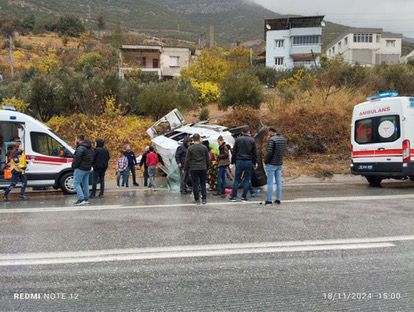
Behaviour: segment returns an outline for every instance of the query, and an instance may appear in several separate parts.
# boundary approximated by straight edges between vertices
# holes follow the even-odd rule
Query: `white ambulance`
[[[4,188],[8,186],[10,182],[4,179],[4,169],[8,162],[9,154],[17,142],[21,141],[24,147],[28,163],[26,172],[28,179],[28,187],[34,187],[52,186],[56,189],[61,188],[64,193],[71,194],[75,193],[73,182],[73,170],[70,168],[73,160],[74,149],[64,141],[48,127],[34,118],[22,113],[16,112],[13,107],[3,107],[0,111],[0,188]]]
[[[360,175],[366,177],[371,186],[380,186],[383,179],[409,179],[414,180],[414,149],[410,147],[412,144],[414,148],[414,97],[399,97],[396,92],[385,92],[369,98],[365,102],[355,106],[353,111],[351,141],[352,157],[351,172],[356,175]]]

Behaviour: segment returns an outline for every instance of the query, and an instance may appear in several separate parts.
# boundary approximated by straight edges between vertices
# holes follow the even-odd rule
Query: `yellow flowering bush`
[[[206,105],[210,103],[215,102],[219,99],[220,95],[220,89],[218,84],[213,82],[198,82],[194,80],[193,79],[192,84],[193,88],[195,89],[198,95],[198,103],[203,104],[201,105]]]
[[[99,138],[104,140],[106,146],[110,152],[112,160],[115,160],[118,151],[124,148],[125,144],[129,143],[138,155],[143,150],[145,146],[150,144],[150,138],[145,131],[152,125],[153,121],[148,119],[144,119],[134,116],[123,116],[118,108],[114,98],[110,97],[105,100],[105,111],[102,115],[96,116],[89,116],[85,114],[78,113],[68,116],[56,116],[49,120],[47,124],[64,139],[68,142],[73,142],[76,135],[82,133],[93,142]]]
[[[21,99],[13,97],[14,98],[4,98],[0,103],[0,107],[4,105],[9,105],[15,107],[17,111],[22,112],[26,112],[29,108],[30,104]]]

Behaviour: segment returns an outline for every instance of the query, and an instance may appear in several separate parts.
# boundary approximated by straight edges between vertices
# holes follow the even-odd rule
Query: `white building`
[[[266,66],[269,67],[282,70],[286,69],[290,69],[294,67],[311,67],[319,65],[320,60],[322,27],[324,16],[313,16],[311,17],[291,17],[265,20],[266,59]]]
[[[159,77],[170,78],[179,77],[182,69],[190,67],[191,61],[191,53],[190,48],[153,46],[147,45],[122,45],[120,55],[121,65],[119,69],[119,74],[120,78],[124,78],[128,73],[139,69],[143,72],[150,72],[158,74]]]
[[[326,54],[330,58],[334,58],[339,55],[343,57],[345,61],[351,64],[358,64],[364,66],[372,66],[378,64],[398,64],[400,61],[402,50],[402,34],[398,34],[386,32],[379,28],[352,28],[341,34],[338,38],[328,45]]]

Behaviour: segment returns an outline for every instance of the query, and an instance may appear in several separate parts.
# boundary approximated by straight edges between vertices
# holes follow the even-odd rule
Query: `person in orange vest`
[[[19,180],[22,184],[20,192],[20,199],[26,199],[25,191],[27,186],[27,177],[25,173],[27,166],[27,162],[25,152],[22,144],[20,144],[17,149],[12,156],[9,165],[12,172],[11,184],[4,190],[3,197],[4,201],[9,201],[8,196],[12,189],[15,188]]]

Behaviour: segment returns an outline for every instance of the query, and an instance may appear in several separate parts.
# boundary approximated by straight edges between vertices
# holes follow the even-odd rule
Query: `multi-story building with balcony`
[[[151,72],[156,74],[161,78],[172,78],[180,76],[181,69],[189,67],[191,62],[191,53],[190,48],[170,47],[143,45],[122,45],[120,53],[120,61],[119,74],[120,78],[124,78],[131,72],[138,70],[145,72]]]
[[[265,25],[266,55],[266,66],[277,69],[290,69],[296,67],[305,67],[307,68],[319,65],[321,52],[321,39],[323,22],[324,16],[310,16],[308,17],[290,17],[274,19],[265,19]]]
[[[328,58],[334,58],[341,55],[345,61],[351,64],[366,66],[372,66],[378,64],[396,64],[400,63],[402,48],[402,34],[397,34],[388,32],[384,32],[382,28],[351,28],[343,33],[335,40],[328,45],[326,52]]]

